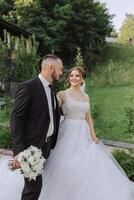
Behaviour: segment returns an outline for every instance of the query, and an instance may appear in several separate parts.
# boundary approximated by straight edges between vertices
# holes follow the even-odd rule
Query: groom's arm
[[[17,90],[14,101],[14,106],[11,117],[11,121],[10,125],[11,129],[12,145],[14,156],[18,155],[21,152],[25,149],[24,142],[24,125],[25,119],[29,106],[29,102],[30,100],[28,88],[27,84],[23,83],[21,84],[20,84]]]

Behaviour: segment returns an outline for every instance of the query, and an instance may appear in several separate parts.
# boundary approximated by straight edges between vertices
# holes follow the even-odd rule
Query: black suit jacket
[[[41,149],[42,149],[45,158],[49,157],[50,150],[55,147],[59,127],[60,115],[58,103],[56,97],[56,130],[53,134],[53,135],[49,137],[48,142],[46,142],[46,138],[49,126],[50,120],[48,103],[46,94],[42,84],[39,78],[35,78],[37,79],[29,80],[24,82],[19,85],[15,96],[14,106],[11,117],[11,121],[10,125],[11,129],[12,143],[13,148],[14,156],[16,155],[31,145],[33,145]]]

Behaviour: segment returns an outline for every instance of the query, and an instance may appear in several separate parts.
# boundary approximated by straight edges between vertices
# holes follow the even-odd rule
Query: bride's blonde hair
[[[84,68],[78,67],[75,67],[71,68],[67,74],[67,76],[65,82],[67,86],[70,86],[70,76],[73,70],[77,70],[80,74],[83,80],[85,80],[86,76],[86,72],[82,69]]]

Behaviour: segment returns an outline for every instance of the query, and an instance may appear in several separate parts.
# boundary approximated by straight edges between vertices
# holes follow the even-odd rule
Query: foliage
[[[7,32],[5,32],[4,37],[4,42],[1,41],[0,44],[1,47],[0,52],[1,52],[0,57],[1,58],[0,65],[0,77],[3,82],[9,75],[10,79],[10,80],[19,82],[22,81],[35,77],[35,76],[37,73],[37,67],[39,59],[39,57],[37,54],[38,44],[35,40],[35,38],[34,36],[27,38],[22,37],[24,36],[19,37],[21,38],[12,36]],[[12,60],[13,60],[11,65],[10,68],[6,66],[7,60],[8,55],[9,51],[12,51]]]
[[[0,37],[0,81],[3,81],[5,78],[6,74],[5,70],[6,72],[5,68],[7,56],[7,53],[8,49],[6,44],[4,44],[6,43],[2,41]]]
[[[17,7],[30,6],[34,4],[34,0],[16,0],[15,3],[16,8]]]
[[[89,51],[99,53],[104,45],[105,41],[105,36],[110,34],[112,27],[111,22],[112,16],[108,14],[108,12],[104,4],[90,0],[55,0],[46,1],[40,0],[27,0],[29,1],[21,0],[15,0],[13,10],[9,12],[6,16],[9,21],[16,23],[21,27],[35,35],[40,41],[42,54],[50,52],[54,52],[62,56],[67,64],[71,63],[75,56],[78,46],[81,48],[82,54],[86,57]]]
[[[133,105],[134,101],[134,99],[129,105],[129,106],[125,108],[126,115],[128,120],[128,125],[127,132],[131,134],[134,134],[134,103]]]
[[[123,44],[125,44],[129,42],[131,38],[132,39],[134,40],[134,15],[128,14],[126,14],[126,18],[122,26],[120,31],[120,35],[118,39],[119,42]]]
[[[54,88],[56,93],[58,93],[60,91],[65,89],[65,77],[63,76],[64,77],[59,80],[55,82],[54,83]]]
[[[3,102],[3,104],[0,108],[0,148],[7,148],[11,147],[11,139],[9,127],[10,115],[11,117],[12,103],[11,98],[8,96],[4,96],[4,98],[0,99],[1,102]]]
[[[113,44],[115,45],[107,45],[101,55],[101,56],[102,57],[95,61],[98,63],[94,66],[94,68],[90,74],[89,78],[90,86],[109,86],[107,85],[113,86],[126,85],[133,84],[134,82],[134,48],[133,46],[125,45]]]
[[[109,63],[105,65],[104,65],[100,68],[99,66],[96,70],[94,74],[94,72],[90,74],[90,79],[92,87],[93,86],[103,86],[107,85],[114,86],[122,85],[126,85],[130,84],[134,82],[134,72],[133,74],[134,69],[132,67],[131,69],[132,64],[129,69],[129,62],[128,64],[126,63],[122,64],[122,62],[119,62],[117,63],[112,60],[109,60]]]
[[[9,126],[9,121],[11,114],[11,112],[13,104],[11,98],[11,97],[5,95],[4,97],[0,99],[1,102],[3,102],[2,106],[0,108],[0,124],[2,124],[4,126]]]
[[[114,28],[113,27],[111,34],[110,32],[110,37],[117,38],[118,36],[118,34]]]
[[[124,170],[129,178],[133,177],[134,175],[134,152],[130,152],[128,153],[123,150],[114,150],[113,155],[115,157],[119,164]]]
[[[0,135],[0,148],[10,148],[11,146],[11,136],[9,130],[9,128],[2,128],[0,127],[1,128]]]
[[[2,109],[4,109],[4,113],[5,117],[6,117],[10,116],[12,107],[12,101],[10,96],[6,96],[6,94],[3,99],[4,104]]]
[[[84,68],[84,64],[83,57],[82,57],[80,48],[78,46],[77,50],[77,54],[75,60],[75,65],[76,67],[80,67]]]
[[[39,59],[39,57],[37,54],[37,47],[38,47],[36,42],[35,41],[34,37],[32,38],[26,39],[23,37],[19,38],[21,39],[17,38],[16,37],[15,42],[14,59],[14,67],[12,71],[12,80],[17,81],[22,81],[27,80],[34,77],[37,73],[37,67]]]
[[[13,9],[14,5],[13,6],[14,0],[0,0],[0,16],[4,18],[7,18],[5,17],[10,14],[8,13]]]

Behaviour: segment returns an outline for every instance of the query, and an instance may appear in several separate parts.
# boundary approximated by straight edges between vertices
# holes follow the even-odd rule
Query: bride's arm
[[[97,137],[94,129],[94,125],[93,122],[90,112],[91,114],[90,109],[89,111],[86,115],[86,119],[88,123],[89,127],[91,131],[91,136],[92,138],[95,142],[96,143],[100,142],[99,141],[98,137]],[[89,98],[87,94],[87,96],[89,102]]]
[[[58,92],[56,96],[57,96],[58,101],[59,105],[60,108],[63,103],[64,103],[65,99],[64,91],[59,91],[61,92]]]

